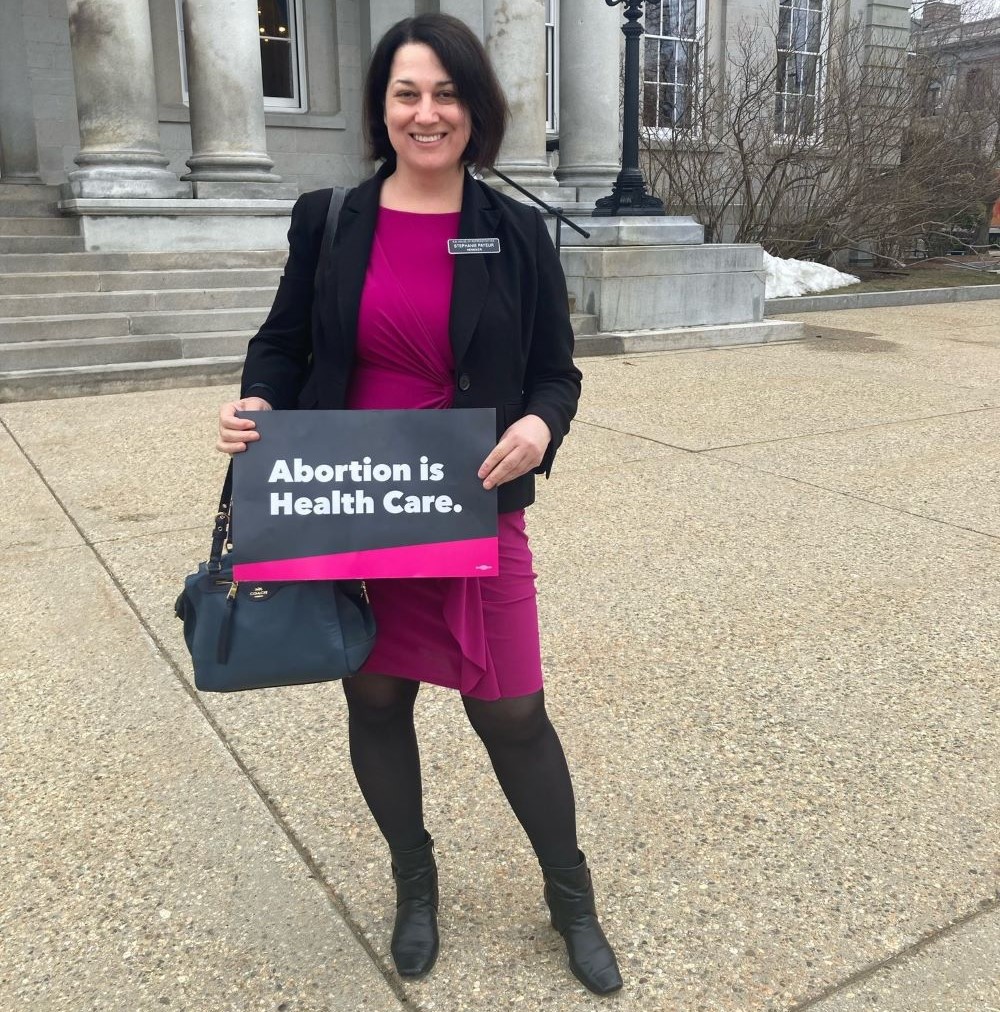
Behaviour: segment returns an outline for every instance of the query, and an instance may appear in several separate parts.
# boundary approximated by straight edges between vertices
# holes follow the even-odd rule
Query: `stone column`
[[[544,199],[558,201],[561,195],[546,156],[545,45],[545,12],[543,0],[484,0],[484,18],[487,47],[510,105],[512,114],[497,167],[519,183]],[[498,182],[498,189],[507,190],[505,186]]]
[[[620,79],[621,18],[618,9],[595,3],[561,3],[559,15],[560,62],[559,165],[555,174],[563,186],[578,188],[578,201],[592,203],[609,193],[620,169],[621,118],[619,97]]]
[[[258,16],[254,0],[183,0],[183,14],[193,156],[187,162],[191,171],[181,178],[192,181],[196,197],[210,197],[258,199],[285,196],[280,177],[272,172],[274,162],[267,156]]]
[[[63,192],[67,197],[94,198],[170,198],[190,196],[190,190],[164,167],[169,163],[160,146],[148,4],[131,0],[68,0],[69,26],[82,151],[74,158],[79,168],[70,172]]]

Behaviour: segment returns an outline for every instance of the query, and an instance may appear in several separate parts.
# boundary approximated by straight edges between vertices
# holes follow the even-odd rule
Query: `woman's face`
[[[436,173],[456,169],[460,164],[471,135],[471,122],[465,106],[460,102],[448,74],[431,48],[421,43],[406,43],[396,51],[391,67],[385,101],[385,119],[389,140],[396,153],[398,166],[422,173]]]

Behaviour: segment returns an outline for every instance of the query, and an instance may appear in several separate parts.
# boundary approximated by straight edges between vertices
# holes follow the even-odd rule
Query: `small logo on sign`
[[[499,238],[467,238],[465,239],[452,239],[448,240],[449,253],[453,255],[472,254],[497,254],[501,252]]]
[[[479,571],[483,571],[490,570],[494,567],[487,565],[482,564],[476,566],[475,569]]]

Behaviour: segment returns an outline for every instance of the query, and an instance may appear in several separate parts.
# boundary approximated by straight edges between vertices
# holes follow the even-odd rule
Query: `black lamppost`
[[[626,38],[622,165],[611,195],[599,199],[592,216],[645,215],[665,215],[663,202],[647,192],[646,184],[639,166],[639,92],[640,80],[639,61],[640,40],[645,30],[641,24],[643,0],[605,0],[608,6],[616,6],[624,2],[626,23],[621,28]],[[659,4],[663,0],[645,0],[646,3]]]

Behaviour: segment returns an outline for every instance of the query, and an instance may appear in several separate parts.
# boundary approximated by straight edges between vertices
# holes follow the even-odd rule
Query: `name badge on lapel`
[[[448,240],[449,253],[453,255],[472,254],[497,254],[501,252],[499,238],[460,238]]]

